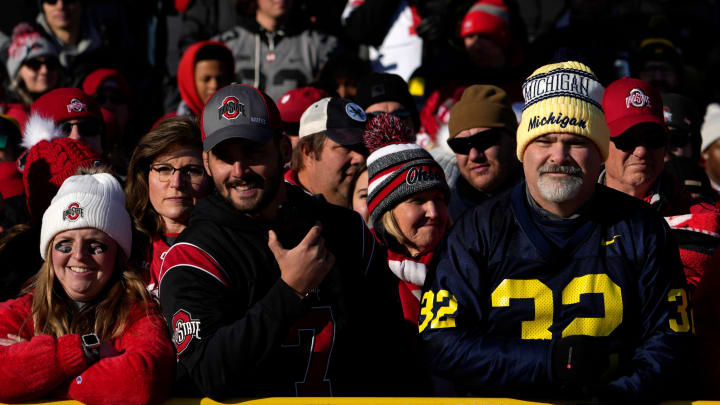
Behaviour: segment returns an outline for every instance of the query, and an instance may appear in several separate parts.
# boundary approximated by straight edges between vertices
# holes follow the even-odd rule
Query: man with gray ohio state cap
[[[281,120],[275,103],[264,93],[248,85],[233,84],[219,90],[206,104],[202,116],[203,162],[217,190],[197,204],[189,224],[166,255],[160,274],[160,299],[177,351],[179,387],[195,387],[184,395],[204,395],[212,398],[277,396],[376,395],[393,394],[404,388],[391,374],[406,375],[395,365],[411,363],[397,357],[402,352],[400,342],[393,344],[394,336],[401,336],[402,315],[391,275],[361,217],[352,211],[326,203],[283,181],[283,167],[290,155],[289,139],[282,135]]]
[[[351,200],[353,181],[356,173],[365,161],[368,153],[363,143],[363,137],[367,118],[363,109],[349,100],[335,97],[326,97],[312,104],[300,117],[299,140],[292,153],[291,168],[284,177],[287,181],[304,189],[310,193],[323,196],[328,203],[349,208]]]

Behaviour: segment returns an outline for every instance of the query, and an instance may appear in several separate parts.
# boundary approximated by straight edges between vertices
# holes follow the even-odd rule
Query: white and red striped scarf
[[[416,258],[411,257],[388,250],[387,253],[389,269],[399,278],[399,283],[398,287],[404,315],[404,318],[417,325],[419,315],[421,295],[421,290],[434,255],[434,250],[431,250]]]

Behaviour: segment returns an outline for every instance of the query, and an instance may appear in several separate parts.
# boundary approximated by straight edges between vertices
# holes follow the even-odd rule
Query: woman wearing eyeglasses
[[[22,402],[48,397],[77,400],[84,403],[123,404],[158,403],[166,399],[172,382],[175,357],[163,318],[135,270],[128,265],[127,257],[131,254],[132,235],[130,219],[124,207],[124,193],[119,183],[108,173],[74,175],[65,181],[43,215],[39,247],[44,263],[25,293],[18,298],[0,304],[0,402]]]
[[[163,253],[167,251],[177,237],[186,227],[192,210],[200,198],[208,194],[212,189],[212,182],[205,172],[202,161],[202,144],[199,126],[189,117],[172,117],[161,122],[140,140],[130,160],[125,190],[127,195],[127,206],[133,220],[137,235],[135,239],[137,251],[146,252],[137,256],[138,260],[145,260],[141,265],[146,270],[145,279],[148,289],[156,293],[159,286],[158,279]]]
[[[447,206],[449,191],[443,170],[427,151],[415,143],[415,136],[403,121],[391,114],[380,114],[367,123],[364,141],[370,153],[367,162],[369,182],[366,202],[369,213],[369,225],[377,238],[387,249],[388,267],[398,278],[398,290],[405,318],[408,322],[408,330],[413,336],[417,334],[417,328],[420,304],[420,293],[436,248],[444,237],[450,226],[450,219]]]
[[[10,82],[9,87],[7,114],[18,120],[22,130],[28,115],[30,106],[37,98],[58,86],[60,77],[60,67],[57,56],[57,51],[52,43],[26,23],[21,23],[15,27],[8,51],[8,58],[6,66]]]

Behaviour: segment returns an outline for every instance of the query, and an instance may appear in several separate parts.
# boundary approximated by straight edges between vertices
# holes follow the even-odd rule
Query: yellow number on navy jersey
[[[421,300],[420,323],[418,327],[420,333],[424,331],[429,324],[431,329],[451,328],[456,326],[454,317],[448,317],[454,315],[457,310],[458,306],[456,298],[446,290],[439,290],[436,295],[431,291],[425,292]],[[436,302],[441,305],[436,314],[433,314],[433,307]]]
[[[455,297],[450,294],[448,290],[440,290],[436,295],[436,302],[441,304],[445,300],[447,299],[447,304],[440,307],[435,317],[430,326],[433,329],[455,327],[455,319],[451,317],[450,318],[446,317],[455,313],[457,309],[457,302]]]
[[[622,295],[620,287],[612,281],[607,274],[590,274],[575,278],[562,290],[562,305],[578,304],[582,294],[599,293],[603,295],[605,317],[577,317],[562,331],[562,337],[577,335],[600,336],[607,336],[621,324],[623,317],[623,306]]]
[[[424,293],[421,302],[421,306],[420,317],[421,321],[419,325],[419,334],[426,328],[433,318],[433,312],[432,312],[434,300],[434,294],[431,290]]]
[[[579,304],[581,295],[596,293],[603,295],[604,317],[579,317],[572,320],[562,332],[563,337],[574,335],[607,336],[621,324],[623,317],[623,306],[621,289],[605,274],[590,274],[575,278],[563,289],[561,297],[563,305]],[[529,280],[505,279],[496,287],[491,296],[492,307],[508,307],[511,299],[533,299],[534,309],[534,318],[521,322],[521,339],[553,339],[550,330],[553,320],[553,291],[539,280]]]
[[[552,326],[553,316],[553,303],[552,290],[538,280],[528,280],[504,279],[493,292],[491,296],[491,302],[493,307],[509,307],[510,303],[510,299],[533,299],[534,303],[534,317],[530,320],[522,321],[521,326],[521,337],[524,339],[552,339],[552,333],[548,330]]]
[[[673,302],[678,302],[677,311],[680,315],[680,321],[672,318],[669,319],[669,327],[675,332],[681,333],[690,331],[690,323],[687,311],[688,302],[686,290],[679,288],[677,289],[672,289],[668,294],[668,301]]]

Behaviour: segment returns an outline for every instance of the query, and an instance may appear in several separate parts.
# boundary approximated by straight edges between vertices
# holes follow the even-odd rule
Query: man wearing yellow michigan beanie
[[[423,290],[419,329],[431,371],[455,383],[455,393],[461,396],[486,395],[561,399],[597,397],[619,403],[658,402],[663,399],[684,396],[670,390],[684,386],[671,381],[682,381],[693,339],[685,306],[687,293],[678,249],[663,219],[643,202],[597,183],[597,177],[608,150],[608,129],[599,106],[604,90],[588,67],[575,61],[541,67],[524,84],[526,104],[517,136],[517,155],[523,162],[525,181],[465,212],[455,223],[437,257],[435,271],[428,273]]]
[[[566,133],[579,135],[589,138],[597,147],[604,161],[608,156],[609,131],[601,107],[602,96],[604,89],[590,69],[584,64],[577,62],[564,62],[544,66],[536,70],[526,81],[522,87],[525,103],[517,133],[517,157],[522,162],[526,146],[540,136],[550,133]]]

